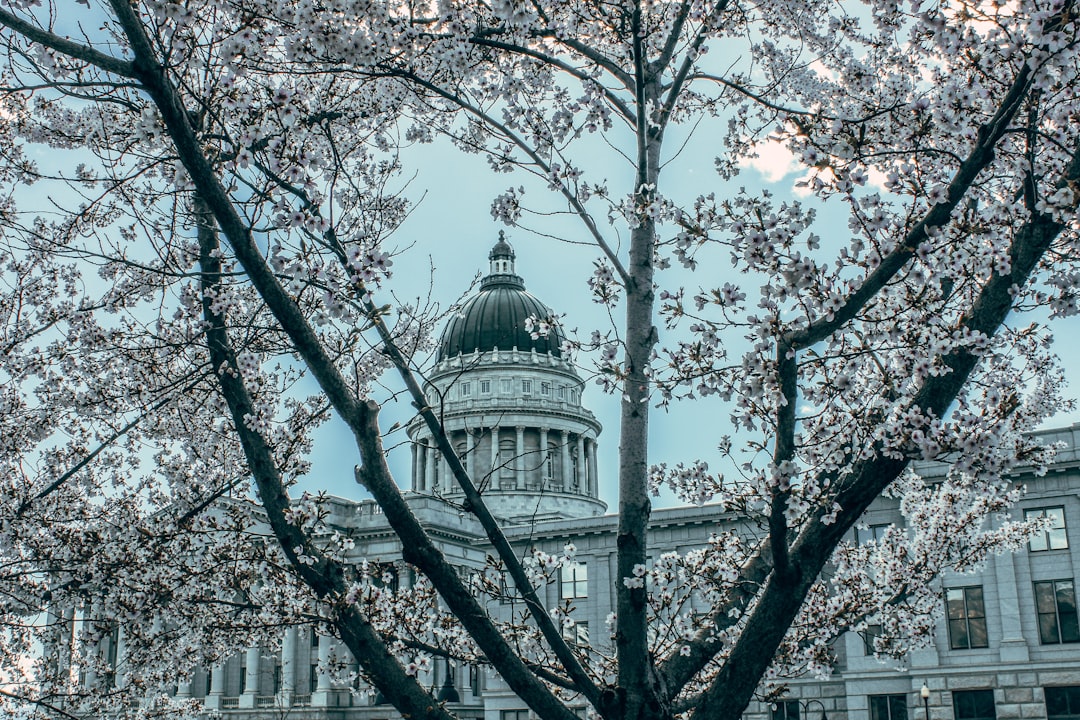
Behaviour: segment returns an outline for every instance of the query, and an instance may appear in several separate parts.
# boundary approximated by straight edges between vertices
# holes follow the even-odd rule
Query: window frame
[[[571,626],[563,625],[563,637],[569,644],[581,647],[589,647],[589,622],[586,620],[575,620]]]
[[[1080,617],[1077,610],[1076,589],[1074,578],[1033,582],[1037,625],[1040,637],[1040,645],[1072,644],[1080,642]],[[1062,612],[1061,594],[1066,584],[1072,596],[1072,611]],[[1053,610],[1044,609],[1045,604],[1040,592],[1041,588],[1050,588]],[[1043,623],[1052,619],[1053,638],[1047,632],[1052,627]]]
[[[1044,687],[1044,695],[1046,715],[1047,720],[1080,720],[1080,685],[1073,685],[1069,686],[1050,686]],[[1064,700],[1066,712],[1051,714],[1051,696],[1059,694],[1060,699]]]
[[[947,588],[945,593],[946,605],[946,621],[948,630],[950,649],[955,650],[981,649],[989,647],[985,594],[982,585]],[[950,594],[957,592],[961,593],[963,604],[963,615],[953,618]],[[973,626],[981,626],[983,644],[974,644],[972,639],[975,634],[971,631]],[[954,628],[963,622],[963,643]],[[973,596],[978,592],[978,615],[974,611],[975,602]]]
[[[479,388],[480,394],[485,395],[491,394],[491,379],[484,379],[479,381]]]
[[[974,689],[972,690],[952,690],[952,701],[955,720],[996,720],[996,706],[992,689]],[[991,715],[977,714],[978,706],[972,708],[972,714],[962,714],[961,711],[964,704],[971,705],[980,701],[984,702],[989,696]]]
[[[1025,508],[1023,512],[1025,521],[1049,516],[1060,520],[1060,526],[1055,522],[1035,535],[1029,541],[1028,546],[1029,552],[1047,552],[1057,550],[1064,550],[1069,548],[1067,529],[1067,523],[1064,506],[1045,506],[1041,507]],[[1058,511],[1054,516],[1048,515],[1052,511]]]
[[[585,562],[575,561],[563,564],[560,570],[560,599],[565,600],[588,599],[588,566]]]
[[[908,720],[907,695],[902,693],[878,694],[868,696],[868,707],[870,715],[870,720]],[[880,705],[884,701],[884,715],[882,715]]]
[[[801,716],[801,710],[799,700],[779,700],[773,702],[770,708],[770,720],[800,720]]]
[[[880,623],[869,623],[863,631],[858,632],[863,641],[864,656],[875,656],[876,650],[874,647],[874,640],[882,635],[883,627]]]
[[[857,525],[854,530],[856,545],[861,546],[872,540],[880,544],[880,543],[888,529],[892,527],[894,523],[881,523],[866,525],[866,529],[862,529]]]
[[[525,395],[532,395],[532,380],[525,378],[521,380],[522,394]]]

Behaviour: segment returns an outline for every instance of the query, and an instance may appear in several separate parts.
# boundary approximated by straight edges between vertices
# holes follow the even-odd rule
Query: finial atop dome
[[[499,238],[489,254],[490,266],[490,274],[515,275],[515,253],[512,246],[505,240],[505,231],[499,230]]]

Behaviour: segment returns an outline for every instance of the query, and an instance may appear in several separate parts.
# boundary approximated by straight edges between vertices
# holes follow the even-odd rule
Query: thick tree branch
[[[132,63],[111,56],[94,49],[59,36],[35,25],[5,10],[0,9],[0,24],[36,43],[40,44],[62,54],[87,63],[107,72],[132,79],[137,77]]]
[[[788,581],[792,569],[789,563],[787,510],[791,492],[791,478],[795,456],[796,407],[798,400],[796,352],[778,343],[776,353],[776,370],[779,387],[775,443],[773,458],[774,474],[769,519],[769,531],[773,562],[773,571],[781,581]]]
[[[823,318],[804,329],[790,332],[783,342],[794,348],[804,348],[825,338],[856,316],[907,263],[914,255],[920,245],[928,239],[927,229],[945,226],[950,220],[952,212],[965,196],[979,174],[993,159],[996,145],[1006,133],[1013,119],[1022,106],[1030,90],[1033,74],[1030,64],[1026,62],[1017,73],[1008,92],[992,118],[978,129],[976,143],[949,183],[946,200],[931,207],[906,235],[902,243],[897,246],[846,300],[843,306],[836,310],[832,318]]]

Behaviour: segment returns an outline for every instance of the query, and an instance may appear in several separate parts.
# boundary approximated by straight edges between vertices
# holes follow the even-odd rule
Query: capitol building
[[[432,406],[440,406],[447,434],[495,515],[503,520],[508,541],[524,555],[534,548],[556,555],[571,540],[577,548],[576,561],[562,568],[557,581],[539,589],[548,608],[572,600],[581,618],[572,628],[574,643],[607,642],[605,619],[615,608],[617,518],[598,497],[597,447],[603,429],[583,402],[584,381],[561,349],[562,337],[557,323],[545,334],[530,333],[531,323],[552,316],[550,308],[526,291],[512,246],[501,237],[489,253],[490,272],[444,328],[426,390]],[[942,605],[933,646],[909,654],[903,668],[873,656],[873,631],[846,634],[835,646],[836,667],[829,680],[794,680],[784,700],[750,705],[746,720],[945,720],[1080,719],[1080,633],[1074,580],[1080,569],[1080,429],[1080,425],[1039,434],[1063,447],[1047,474],[1016,477],[1028,490],[1013,515],[1050,517],[1049,527],[1020,552],[993,557],[979,574],[941,577]],[[177,696],[199,699],[207,714],[230,720],[387,720],[400,716],[375,692],[342,684],[326,669],[330,659],[348,651],[333,639],[293,627],[284,634],[280,652],[248,647],[176,688]],[[425,425],[417,418],[408,427],[412,455],[409,505],[448,558],[465,571],[482,569],[490,549],[480,524],[460,509],[461,496]],[[528,720],[530,713],[489,668],[436,661],[423,679],[458,717],[474,720]],[[350,533],[356,557],[400,564],[401,545],[373,502],[330,498],[328,525]],[[650,540],[655,552],[688,551],[715,531],[739,527],[746,522],[707,506],[654,510]],[[853,542],[880,536],[886,526],[903,523],[895,500],[880,499],[853,532]],[[116,659],[116,683],[123,678],[123,637],[105,639],[98,651]],[[932,479],[933,465],[919,470]]]

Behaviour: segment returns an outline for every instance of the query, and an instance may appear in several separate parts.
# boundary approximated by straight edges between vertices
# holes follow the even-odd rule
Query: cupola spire
[[[499,238],[489,254],[490,266],[490,275],[515,275],[515,260],[516,256],[512,246],[505,240],[505,231],[499,230]]]

